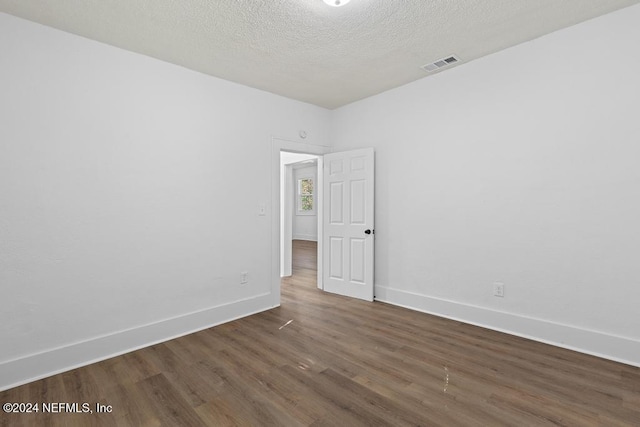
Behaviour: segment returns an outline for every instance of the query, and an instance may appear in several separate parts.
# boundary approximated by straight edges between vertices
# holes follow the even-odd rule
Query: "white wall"
[[[376,298],[640,365],[640,259],[640,117],[640,49],[640,6],[633,6],[336,110],[332,119],[334,150],[371,146],[376,148]],[[506,284],[505,298],[492,297],[492,283],[496,281]]]
[[[293,172],[293,198],[294,202],[292,207],[293,211],[293,239],[304,240],[317,241],[318,235],[318,231],[317,214],[303,214],[299,213],[297,207],[297,184],[299,179],[308,178],[312,178],[314,183],[317,184],[317,164],[312,166],[302,167],[294,167]],[[317,208],[317,202],[315,204]]]
[[[271,136],[297,140],[299,129],[306,129],[309,143],[325,143],[330,111],[227,82],[0,13],[0,237],[0,389],[41,376],[270,307],[271,247]],[[239,286],[240,271],[249,271],[249,284]],[[258,216],[258,205],[267,204],[267,216]]]

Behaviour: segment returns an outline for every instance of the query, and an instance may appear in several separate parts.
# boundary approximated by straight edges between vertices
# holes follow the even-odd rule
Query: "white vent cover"
[[[424,65],[421,68],[428,72],[432,72],[446,67],[461,61],[455,55],[451,55],[451,56],[444,58],[429,64]]]

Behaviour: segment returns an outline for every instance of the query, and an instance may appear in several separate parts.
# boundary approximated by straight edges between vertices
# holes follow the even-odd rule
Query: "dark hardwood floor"
[[[20,415],[0,413],[0,426],[198,426],[249,425],[303,426],[412,425],[439,426],[524,426],[547,425],[586,426],[640,426],[640,369],[523,339],[381,303],[369,303],[324,293],[316,288],[315,243],[295,241],[294,275],[282,281],[282,307],[19,387],[0,393],[0,402],[83,402],[113,406],[112,413],[90,414],[41,413]]]

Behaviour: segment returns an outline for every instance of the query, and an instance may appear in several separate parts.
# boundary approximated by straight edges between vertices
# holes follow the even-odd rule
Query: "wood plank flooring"
[[[112,405],[112,413],[90,414],[66,413],[10,414],[0,413],[0,426],[201,426],[205,425],[302,426],[416,425],[433,426],[522,426],[555,425],[578,426],[640,426],[640,369],[381,303],[369,303],[320,292],[315,285],[315,243],[295,241],[294,275],[282,281],[282,307],[55,376],[0,393],[0,402],[72,402]]]

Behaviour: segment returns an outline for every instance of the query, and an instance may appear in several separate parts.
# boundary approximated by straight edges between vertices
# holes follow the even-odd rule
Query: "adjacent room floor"
[[[294,251],[294,275],[282,281],[282,307],[0,393],[0,402],[61,402],[111,405],[112,413],[92,414],[38,413],[15,415],[0,413],[0,426],[66,425],[199,426],[203,425],[352,426],[362,425],[489,426],[507,425],[640,426],[640,369],[488,330],[381,303],[369,303],[324,293],[316,288],[315,243],[297,241]]]

